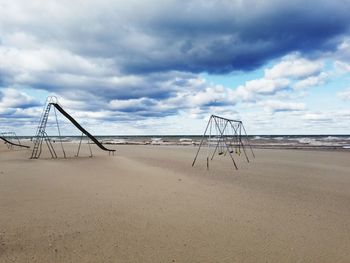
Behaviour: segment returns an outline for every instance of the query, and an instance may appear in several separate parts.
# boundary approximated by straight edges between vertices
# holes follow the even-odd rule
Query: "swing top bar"
[[[216,118],[231,122],[243,123],[242,122],[242,121],[235,120],[231,119],[229,119],[215,115],[211,115],[211,118]]]

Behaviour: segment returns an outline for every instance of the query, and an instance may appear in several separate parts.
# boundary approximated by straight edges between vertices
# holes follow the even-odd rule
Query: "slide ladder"
[[[45,131],[51,106],[51,103],[48,103],[39,123],[34,141],[33,151],[32,152],[31,159],[36,159],[40,156],[42,148],[42,143],[44,139],[47,144],[50,151],[53,157],[57,157],[57,156],[49,139]]]

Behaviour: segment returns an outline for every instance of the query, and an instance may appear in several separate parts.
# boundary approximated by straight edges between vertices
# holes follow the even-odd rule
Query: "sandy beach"
[[[229,157],[216,156],[207,172],[204,151],[195,166],[191,167],[196,148],[189,146],[110,146],[117,150],[115,156],[109,156],[92,145],[94,157],[89,159],[87,145],[83,145],[81,157],[75,158],[76,145],[65,146],[69,158],[52,160],[45,153],[40,160],[29,160],[31,151],[24,149],[9,150],[1,142],[0,147],[0,262],[214,262],[350,262],[350,152],[261,149],[255,151],[257,157],[248,164],[242,156],[237,158],[239,170],[235,170]]]

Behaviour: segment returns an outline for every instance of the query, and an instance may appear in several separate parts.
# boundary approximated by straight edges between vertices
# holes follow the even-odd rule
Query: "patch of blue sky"
[[[232,88],[234,89],[241,85],[244,85],[246,81],[263,77],[264,73],[264,72],[261,68],[253,71],[238,71],[223,75],[213,74],[204,73],[200,74],[200,76],[210,83],[212,83],[216,85],[221,85],[228,88]]]
[[[333,111],[342,108],[348,107],[348,102],[340,98],[338,94],[348,87],[347,85],[350,81],[350,74],[345,74],[343,75],[334,77],[329,79],[325,84],[311,88],[307,91],[308,95],[304,99],[305,104],[306,102],[307,107],[314,110],[325,111]]]
[[[45,90],[30,88],[24,88],[20,90],[24,92],[28,95],[34,98],[38,101],[43,103],[44,104],[47,98],[50,94],[51,93]]]

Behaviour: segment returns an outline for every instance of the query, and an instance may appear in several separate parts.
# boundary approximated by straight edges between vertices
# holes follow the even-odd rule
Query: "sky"
[[[181,1],[167,0],[124,1],[114,0],[55,1],[39,0],[0,0],[0,132],[13,131],[20,135],[34,135],[47,97],[56,96],[63,107],[90,132],[100,135],[121,135],[202,134],[210,115],[214,114],[232,119],[242,120],[249,134],[350,134],[350,0],[312,0],[308,1],[244,0]],[[63,116],[58,116],[62,134],[75,135],[79,133]],[[52,111],[48,128],[57,133],[53,124],[55,116]]]

